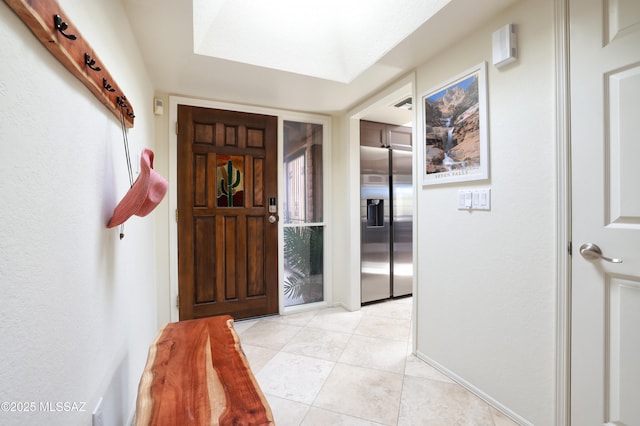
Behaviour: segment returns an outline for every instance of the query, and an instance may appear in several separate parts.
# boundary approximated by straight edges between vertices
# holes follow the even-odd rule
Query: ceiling
[[[339,82],[349,83],[445,6],[450,0],[352,0],[324,0],[318,1],[282,0],[261,1],[249,0],[193,0],[193,43],[195,53]]]
[[[363,71],[347,76],[343,75],[340,81],[303,74],[304,70],[288,71],[246,63],[251,61],[231,60],[194,53],[194,38],[203,39],[202,30],[194,36],[193,0],[122,0],[153,86],[156,91],[176,95],[290,110],[323,113],[335,113],[347,110],[367,98],[473,31],[488,19],[518,0],[483,0],[480,8],[477,0],[452,0],[425,22]],[[294,39],[301,37],[291,32],[287,38]],[[436,0],[439,8],[448,1]],[[299,55],[295,49],[290,51],[290,56]],[[227,44],[233,44],[233,38],[227,38]],[[351,16],[355,26],[358,16]],[[308,61],[303,55],[300,62]],[[343,6],[336,6],[339,13]],[[314,8],[307,13],[314,14]],[[204,0],[194,0],[200,4]]]

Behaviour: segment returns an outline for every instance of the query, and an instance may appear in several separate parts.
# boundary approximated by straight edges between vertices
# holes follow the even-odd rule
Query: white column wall
[[[490,165],[490,179],[486,181],[418,187],[417,286],[417,349],[420,356],[443,369],[484,397],[530,424],[547,425],[554,423],[555,358],[556,219],[555,172],[553,1],[526,0],[518,3],[460,42],[442,52],[417,69],[418,94],[422,93],[483,61],[488,61],[487,79]],[[517,32],[518,61],[498,70],[491,63],[491,33],[509,22],[515,24]],[[457,210],[458,189],[462,189],[491,188],[491,211],[471,211]],[[419,144],[419,156],[424,152],[424,144]]]

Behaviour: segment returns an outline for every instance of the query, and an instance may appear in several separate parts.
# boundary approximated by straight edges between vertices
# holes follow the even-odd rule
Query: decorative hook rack
[[[123,93],[107,70],[102,66],[96,65],[101,62],[89,44],[82,37],[80,33],[68,19],[56,0],[3,0],[25,24],[45,47],[75,76],[120,120],[120,102],[126,99]],[[134,117],[133,108],[128,102],[124,116],[125,126],[131,128],[134,124]]]

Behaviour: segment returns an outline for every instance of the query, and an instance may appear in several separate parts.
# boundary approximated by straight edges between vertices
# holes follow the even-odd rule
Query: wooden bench
[[[136,409],[136,425],[141,426],[153,426],[166,425],[179,426],[218,425],[274,425],[273,416],[267,401],[259,387],[241,347],[230,316],[221,316],[171,323],[163,327],[154,343],[150,347],[147,362],[139,385]]]

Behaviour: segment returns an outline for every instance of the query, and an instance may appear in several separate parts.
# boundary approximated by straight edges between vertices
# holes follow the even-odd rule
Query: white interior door
[[[571,157],[572,165],[572,237],[573,243],[572,280],[571,414],[573,425],[640,425],[640,130],[640,0],[570,0]],[[623,261],[618,263],[599,258],[594,248],[581,255],[580,248],[585,242],[597,245],[605,256]]]

